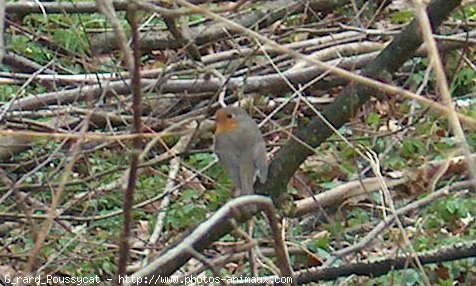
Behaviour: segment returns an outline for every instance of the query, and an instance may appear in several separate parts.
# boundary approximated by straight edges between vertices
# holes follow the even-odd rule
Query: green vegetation
[[[99,276],[104,279],[113,277],[117,270],[117,249],[122,235],[124,188],[127,183],[133,145],[129,140],[85,140],[77,138],[27,137],[28,143],[8,143],[6,148],[26,144],[24,150],[16,152],[1,162],[0,221],[13,222],[15,227],[6,231],[1,228],[0,254],[3,264],[16,271],[24,269],[55,195],[62,190],[56,218],[38,256],[38,267],[46,265],[40,272],[68,276]],[[153,258],[207,218],[233,197],[233,184],[209,148],[211,144],[209,130],[197,132],[188,147],[179,153],[180,163],[178,175],[170,179],[171,156],[153,164],[149,162],[168,153],[189,130],[184,127],[198,114],[209,117],[213,110],[204,110],[216,102],[217,94],[189,90],[166,93],[160,89],[166,80],[208,78],[223,72],[226,79],[235,76],[228,74],[230,62],[218,62],[211,68],[206,62],[190,64],[185,49],[169,50],[154,50],[142,55],[142,73],[152,71],[150,78],[159,80],[157,86],[144,87],[143,133],[157,133],[174,125],[173,134],[157,140],[141,162],[135,188],[130,260],[129,266],[139,267],[144,259],[144,253],[150,250]],[[339,131],[351,144],[335,134],[317,148],[296,173],[287,191],[295,200],[331,190],[345,183],[375,176],[368,162],[357,151],[374,150],[378,155],[381,172],[386,178],[414,175],[406,184],[390,189],[396,208],[427,196],[435,190],[469,178],[467,170],[459,165],[446,166],[448,172],[424,172],[419,169],[430,162],[459,156],[461,152],[447,121],[419,103],[390,94],[383,100],[371,100]],[[119,50],[97,55],[93,47],[96,35],[113,30],[102,14],[62,14],[28,14],[12,19],[5,33],[9,50],[63,76],[88,74],[100,78],[100,74],[126,71]],[[285,236],[289,248],[299,248],[291,256],[292,265],[302,269],[321,264],[331,257],[335,251],[358,242],[385,216],[381,208],[384,202],[380,191],[350,198],[332,207],[326,207],[304,218],[287,219]],[[132,95],[108,90],[99,99],[91,97],[66,104],[60,102],[29,110],[11,110],[2,116],[2,129],[68,134],[77,134],[86,123],[91,134],[129,134],[132,129]],[[445,196],[402,217],[408,237],[415,251],[422,252],[476,239],[476,197],[473,191],[462,191]],[[351,7],[345,6],[328,15],[308,11],[287,17],[274,26],[256,30],[281,43],[292,43],[346,30],[334,22],[351,26],[356,13]],[[457,112],[476,119],[476,72],[474,68],[475,50],[470,47],[446,52],[443,61]],[[314,114],[300,99],[283,108],[262,127],[272,159],[279,147],[289,140],[288,127],[306,123]],[[80,80],[67,82],[33,79],[26,85],[23,77],[20,82],[0,85],[0,103],[2,107],[19,100],[78,87],[85,88],[95,83]],[[426,58],[416,57],[408,61],[394,77],[393,84],[414,92],[421,87],[422,96],[441,102],[433,70],[427,75],[429,63]],[[339,266],[351,262],[411,253],[396,226],[391,225],[363,250],[336,261],[334,265]],[[476,278],[476,257],[423,266],[433,285],[472,285]],[[349,276],[332,282],[320,282],[315,285],[423,285],[421,273],[411,264],[406,270],[392,271],[380,277]],[[375,1],[355,1],[370,3],[362,9],[357,22],[372,29],[409,23],[414,18],[411,10],[377,12],[379,7]],[[242,35],[234,37],[230,34],[226,40],[218,40],[198,48],[203,55],[213,55],[225,51],[250,47],[259,51],[259,47]],[[228,255],[246,243],[237,230],[223,237],[203,255],[209,259]],[[289,99],[290,93],[277,94],[265,89],[254,102],[264,115],[250,108],[256,120],[261,121],[281,103],[278,99]],[[249,55],[236,72],[245,77],[276,73],[270,66],[261,69],[256,63],[268,63],[267,56]],[[265,249],[273,246],[268,220],[258,214],[253,235],[257,245]],[[164,19],[151,13],[139,12],[138,18],[145,34],[167,30]],[[246,258],[217,267],[221,275],[249,276],[251,272]],[[473,26],[476,19],[476,4],[455,12],[450,21],[465,20]],[[311,99],[332,99],[341,90],[339,85],[326,90],[304,95]],[[180,18],[192,27],[209,24],[206,17],[195,14]],[[287,58],[270,53],[282,72],[296,64]],[[149,240],[158,222],[158,214],[165,214],[158,241],[150,244]],[[476,148],[476,132],[464,126],[466,139],[474,152]],[[124,11],[116,13],[127,35],[131,32]],[[441,31],[452,34],[468,28],[448,24]],[[238,90],[226,90],[231,102],[239,97],[250,99]],[[261,276],[274,274],[271,267],[259,266]],[[260,258],[267,266],[276,261],[274,256],[266,254],[268,260]],[[365,40],[384,42],[390,39],[379,35]],[[2,65],[2,72],[17,72],[14,67]],[[79,141],[79,152],[73,156],[74,147]],[[74,158],[71,173],[65,172]],[[101,80],[102,89],[111,83]],[[146,138],[142,142],[145,147],[152,139]],[[9,182],[21,182],[13,189]],[[101,117],[102,112],[116,115]],[[224,8],[216,3],[208,7]],[[245,225],[237,225],[237,229],[245,230]],[[172,180],[174,187],[166,191]],[[170,201],[162,207],[166,196]],[[120,80],[129,76],[122,73]]]

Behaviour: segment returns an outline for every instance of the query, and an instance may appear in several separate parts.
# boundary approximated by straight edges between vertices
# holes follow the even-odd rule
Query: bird
[[[268,175],[268,164],[267,159],[266,144],[262,134],[258,126],[251,116],[245,110],[235,107],[224,107],[216,111],[215,116],[216,125],[214,141],[214,149],[219,158],[221,164],[237,188],[235,196],[250,195],[254,193],[254,184],[257,178],[263,184],[267,181]]]

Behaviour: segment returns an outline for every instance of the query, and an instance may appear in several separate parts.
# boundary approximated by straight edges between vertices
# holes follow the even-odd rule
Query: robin
[[[254,192],[253,186],[257,176],[261,183],[265,183],[268,175],[268,167],[265,142],[261,132],[257,124],[243,109],[232,107],[220,108],[215,114],[216,126],[214,148],[219,158],[222,165],[239,191],[237,192],[238,196],[253,194]]]

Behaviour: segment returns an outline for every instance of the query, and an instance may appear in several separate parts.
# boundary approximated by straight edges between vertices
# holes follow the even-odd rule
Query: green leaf
[[[371,112],[367,118],[367,123],[373,126],[374,128],[379,126],[380,125],[381,117],[380,115],[374,112]]]
[[[356,152],[354,147],[347,147],[340,153],[342,154],[341,158],[344,160],[348,160],[352,158],[356,158],[358,155],[358,153]]]
[[[356,171],[354,166],[351,163],[347,162],[342,162],[339,167],[343,171],[349,176],[353,175],[355,172]]]
[[[321,237],[315,241],[315,245],[317,248],[328,249],[330,242],[329,238],[325,237]]]
[[[403,144],[402,152],[404,157],[408,158],[412,158],[424,152],[425,147],[424,143],[420,140],[415,140],[411,139],[406,141]]]
[[[396,24],[402,24],[410,22],[413,18],[413,12],[409,10],[402,10],[400,11],[394,12],[390,17],[390,19],[391,23]]]

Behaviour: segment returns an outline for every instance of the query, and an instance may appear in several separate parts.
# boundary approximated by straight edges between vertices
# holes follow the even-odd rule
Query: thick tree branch
[[[347,0],[280,0],[276,1],[267,1],[242,14],[232,18],[233,21],[245,27],[253,27],[257,25],[261,28],[269,26],[276,21],[285,17],[285,16],[297,13],[301,13],[306,9],[312,9],[316,12],[326,13],[332,11],[336,8],[344,5],[351,1]],[[143,52],[149,52],[153,50],[178,49],[187,43],[177,41],[167,33],[161,32],[149,32],[142,34],[141,46]],[[194,27],[190,28],[190,35],[195,35],[194,41],[198,45],[202,45],[223,39],[229,36],[238,34],[237,32],[228,30],[220,23],[215,23],[202,27]],[[97,53],[107,53],[119,48],[114,40],[115,34],[106,32],[93,38],[91,50]]]
[[[380,260],[369,262],[354,263],[336,267],[320,268],[313,268],[300,271],[295,273],[296,282],[300,284],[325,280],[334,280],[339,277],[348,276],[353,274],[358,275],[370,276],[374,277],[384,275],[393,270],[400,270],[408,267],[408,256],[399,256],[396,258],[384,258]],[[464,243],[461,243],[441,249],[422,253],[418,253],[418,257],[422,264],[428,264],[455,260],[473,257],[476,256],[476,240]]]
[[[79,2],[75,3],[71,2],[49,2],[41,1],[41,5],[42,5],[46,13],[91,13],[100,12],[94,1]],[[10,14],[15,14],[13,13],[24,15],[31,13],[43,13],[41,6],[35,1],[22,1],[20,2],[10,2],[6,4],[6,12]],[[115,0],[113,2],[115,10],[125,10],[127,6],[130,1],[126,0]]]
[[[233,220],[240,222],[245,221],[260,210],[264,210],[273,225],[272,229],[275,243],[275,248],[280,267],[283,275],[291,276],[292,269],[288,268],[289,264],[284,244],[279,240],[280,234],[276,233],[277,229],[274,208],[272,201],[268,198],[261,196],[254,195],[240,197],[232,200],[219,209],[215,214],[192,231],[188,236],[181,240],[179,244],[169,249],[146,267],[133,274],[133,278],[155,277],[159,276],[164,277],[170,276],[180,267],[186,263],[192,256],[189,251],[190,247],[200,252],[211,243],[226,233],[230,232],[233,228]],[[143,278],[142,283],[136,284],[131,283],[126,285],[148,285]],[[248,208],[253,205],[259,206],[257,208]]]
[[[380,53],[378,57],[362,70],[362,74],[375,79],[387,78],[393,74],[404,62],[408,60],[422,43],[422,39],[419,33],[418,23],[413,21]],[[259,186],[259,193],[270,194],[277,199],[286,189],[287,183],[302,163],[312,152],[307,148],[291,139],[285,146],[278,151],[270,166],[270,175],[265,186]],[[334,101],[323,110],[322,114],[335,128],[339,128],[349,121],[350,119],[364,103],[368,101],[375,90],[362,85],[348,85]],[[308,123],[300,126],[294,131],[294,135],[313,147],[317,147],[334,133],[320,118],[314,118]],[[434,28],[440,25],[443,21],[461,2],[460,0],[435,0],[428,6],[428,12]]]
[[[348,182],[325,192],[320,193],[314,196],[295,201],[292,212],[288,216],[295,217],[301,217],[311,213],[317,211],[321,208],[325,208],[337,205],[352,197],[367,193],[378,191],[381,187],[381,182],[375,177],[370,177],[359,180]],[[415,181],[421,180],[422,177],[429,176],[426,174],[436,174],[441,170],[446,170],[444,175],[448,173],[452,175],[460,174],[464,172],[467,161],[463,155],[445,160],[439,160],[431,161],[421,166],[417,169],[412,169],[407,171],[399,178],[385,178],[386,187],[393,188],[403,185],[410,185]],[[476,154],[471,154],[470,159],[475,160]]]
[[[40,1],[46,13],[66,13],[70,14],[79,13],[91,13],[100,12],[94,1],[74,2],[53,2]],[[12,14],[14,13],[24,15],[32,13],[41,13],[43,12],[39,4],[35,1],[22,1],[18,2],[10,2],[6,4],[6,12]],[[190,15],[194,11],[183,9],[172,10],[156,6],[160,8],[162,13],[168,13],[168,15],[173,16]],[[115,11],[123,11],[127,9],[127,5],[132,1],[128,0],[114,0],[113,2]],[[208,0],[204,1],[190,0],[189,3],[200,4],[211,2],[225,2],[223,1],[210,1]],[[159,1],[145,1],[145,4],[154,5],[153,2],[157,3]]]
[[[19,99],[12,106],[11,110],[33,110],[51,105],[61,105],[71,103],[77,101],[83,101],[89,98],[98,98],[103,92],[105,85],[102,80],[100,84],[87,85],[66,90],[33,95]],[[292,90],[280,74],[268,74],[248,77],[243,76],[230,78],[227,82],[226,87],[227,90],[239,90],[245,94],[258,92],[279,95]],[[194,93],[217,92],[222,88],[222,82],[219,78],[204,79],[199,78],[195,79],[171,79],[164,82],[159,86],[162,93],[177,93],[186,92],[191,94]],[[288,70],[283,73],[288,81],[296,86],[304,82],[309,82],[327,70],[316,66],[310,66],[297,69]],[[375,55],[371,53],[348,58],[333,60],[325,63],[345,69],[353,69],[362,67],[370,62]],[[337,86],[345,84],[348,80],[333,76],[329,76],[309,86],[309,90],[325,90]],[[131,92],[130,85],[130,80],[117,80],[107,83],[108,94],[128,94]],[[41,80],[51,80],[66,84],[71,84],[71,80],[62,77],[62,75],[57,75],[52,78],[48,76],[39,75],[37,78]],[[152,87],[156,85],[159,81],[152,79],[142,79],[141,84],[142,88]],[[444,45],[449,49],[462,46]],[[88,82],[93,78],[87,79],[88,75],[82,75]],[[111,78],[104,77],[104,82]],[[417,55],[424,55],[423,51]],[[289,49],[295,45],[289,45]]]

